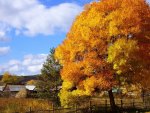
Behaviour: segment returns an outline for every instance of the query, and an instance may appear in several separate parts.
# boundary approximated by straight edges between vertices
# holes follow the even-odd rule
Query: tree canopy
[[[2,80],[0,80],[4,83],[13,84],[17,84],[21,81],[21,77],[14,75],[10,74],[9,72],[5,72],[3,75]]]
[[[118,83],[117,78],[122,77],[127,81],[131,81],[134,83],[139,82],[143,78],[148,78],[150,71],[150,15],[150,7],[148,3],[144,0],[99,0],[101,1],[91,3],[86,5],[82,13],[78,15],[74,22],[63,43],[59,45],[56,49],[55,56],[59,61],[63,67],[61,72],[61,76],[63,81],[63,88],[60,94],[62,104],[66,104],[66,101],[69,95],[81,95],[91,95],[95,92],[101,90],[109,90]]]
[[[26,84],[29,85],[36,85],[38,81],[36,80],[32,80],[34,79],[27,81]]]

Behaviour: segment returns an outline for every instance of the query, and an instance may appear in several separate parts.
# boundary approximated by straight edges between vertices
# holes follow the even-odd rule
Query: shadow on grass
[[[80,112],[78,113],[113,113],[110,108],[103,107],[93,106],[91,107],[93,108],[88,108],[80,109]],[[123,109],[118,107],[117,111],[118,109],[117,113],[150,113],[150,109],[145,109],[131,108],[123,108]]]

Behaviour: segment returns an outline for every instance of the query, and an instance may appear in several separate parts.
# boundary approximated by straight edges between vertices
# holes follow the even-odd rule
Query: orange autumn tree
[[[4,72],[4,73],[2,77],[1,82],[8,84],[16,84],[20,83],[21,78],[19,76],[13,75],[8,72]]]
[[[112,90],[111,90],[113,86],[117,85],[118,82],[116,78],[120,77],[124,77],[124,80],[129,80],[135,83],[140,78],[148,76],[149,73],[150,57],[150,8],[145,0],[100,0],[99,2],[95,2],[86,5],[83,11],[75,20],[63,43],[56,48],[55,56],[59,61],[63,67],[61,72],[61,76],[63,81],[62,89],[60,93],[60,97],[62,105],[65,105],[69,103],[69,98],[73,96],[82,96],[87,95],[92,96],[95,92],[103,90],[108,90],[110,99],[110,104],[114,110],[115,106]]]

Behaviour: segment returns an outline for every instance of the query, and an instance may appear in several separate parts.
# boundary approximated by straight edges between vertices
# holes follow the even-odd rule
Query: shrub
[[[20,90],[18,93],[17,93],[15,97],[18,98],[26,98],[28,94],[28,91],[25,89]]]

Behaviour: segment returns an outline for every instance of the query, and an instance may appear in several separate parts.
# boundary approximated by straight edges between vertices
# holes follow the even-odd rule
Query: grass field
[[[52,102],[47,100],[37,99],[26,99],[8,98],[0,98],[0,113],[29,113],[29,111],[34,111],[34,113],[49,113],[48,111],[46,112],[38,112],[36,111],[43,110],[51,110],[53,109]],[[111,111],[110,110],[109,98],[92,98],[92,100],[88,102],[82,102],[82,104],[77,106],[77,109],[75,107],[71,108],[64,109],[63,107],[61,108],[57,108],[55,109],[55,113],[65,113],[69,111],[71,113],[75,113],[75,110],[79,110],[78,111],[78,113],[84,113],[84,112],[88,113],[90,107],[91,108],[92,106],[93,112],[93,113],[99,113],[100,110],[102,112],[100,113],[105,113],[107,106],[107,112]],[[122,100],[123,104],[123,108],[126,111],[130,110],[132,112],[125,112],[128,113],[135,113],[135,111],[139,109],[143,111],[143,112],[140,113],[147,113],[149,112],[144,112],[145,110],[143,102],[141,98],[134,99],[132,98],[123,98]],[[121,99],[117,98],[119,99],[115,99],[117,105],[121,108]],[[147,98],[146,100],[148,100]],[[134,105],[133,103],[134,101]],[[133,109],[130,109],[131,108]],[[95,109],[95,112],[94,111]]]
[[[8,98],[0,98],[0,113],[17,113],[15,112],[20,113],[22,113],[29,112],[31,108],[32,111],[44,109],[47,110],[52,109],[52,104],[51,102],[47,100],[35,99],[24,99]]]

